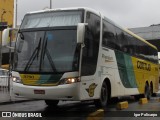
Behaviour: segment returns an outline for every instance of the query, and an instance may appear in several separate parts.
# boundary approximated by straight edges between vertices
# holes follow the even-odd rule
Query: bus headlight
[[[65,78],[60,80],[59,85],[66,84],[70,84],[78,82],[80,82],[80,78],[78,77],[74,77],[76,78]]]
[[[12,81],[18,83],[22,83],[21,78],[19,77],[12,76]]]

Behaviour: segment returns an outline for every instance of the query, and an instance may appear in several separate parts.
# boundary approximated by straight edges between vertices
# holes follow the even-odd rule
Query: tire
[[[134,95],[135,100],[138,101],[139,101],[139,99],[143,96],[141,95]]]
[[[150,91],[152,98],[154,95],[153,90],[153,86],[151,82],[150,87]]]
[[[114,104],[118,102],[119,100],[119,98],[118,97],[115,97],[108,99],[108,104]]]
[[[150,88],[148,84],[145,85],[144,97],[148,99],[149,101],[151,97],[151,92]]]
[[[151,97],[156,97],[156,93],[153,93],[153,84],[151,84],[150,89],[151,93],[150,91],[151,95]]]
[[[101,88],[101,91],[100,98],[96,100],[94,100],[95,106],[99,108],[100,107],[101,108],[105,108],[107,106],[108,98],[108,90],[107,85],[104,81]]]
[[[57,107],[57,106],[59,102],[59,100],[45,100],[45,102],[48,106],[53,107]]]

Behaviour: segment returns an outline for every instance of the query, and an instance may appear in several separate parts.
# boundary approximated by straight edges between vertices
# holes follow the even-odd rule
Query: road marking
[[[96,111],[92,113],[91,113],[88,115],[87,120],[102,120],[104,116],[104,110],[102,109],[100,109]]]

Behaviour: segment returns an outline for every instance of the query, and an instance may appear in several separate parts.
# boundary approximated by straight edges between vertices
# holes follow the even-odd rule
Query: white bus
[[[31,12],[26,14],[20,27],[18,33],[14,56],[12,77],[13,81],[13,90],[15,95],[25,96],[29,98],[44,99],[47,105],[56,106],[60,100],[77,100],[75,101],[94,100],[96,106],[105,107],[110,98],[129,95],[143,95],[149,99],[158,89],[158,65],[157,48],[129,31],[122,28],[111,21],[98,12],[85,8],[69,8],[65,9],[46,10],[35,12]]]

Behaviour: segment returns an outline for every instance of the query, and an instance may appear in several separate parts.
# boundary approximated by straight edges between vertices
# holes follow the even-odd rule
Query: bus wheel
[[[107,104],[108,100],[108,93],[107,84],[104,82],[103,82],[101,90],[101,94],[99,99],[95,100],[94,101],[96,107],[100,107],[105,108]]]
[[[149,101],[151,97],[151,92],[150,88],[148,84],[145,85],[144,97],[148,99]]]
[[[152,97],[156,97],[156,93],[153,92],[153,84],[151,83],[150,87],[151,95]]]
[[[153,86],[151,82],[150,87],[150,93],[153,98]]]
[[[45,102],[48,106],[52,107],[56,107],[58,105],[59,101],[60,100],[45,100]]]
[[[134,95],[135,100],[138,101],[139,101],[140,98],[144,96],[141,95]]]

